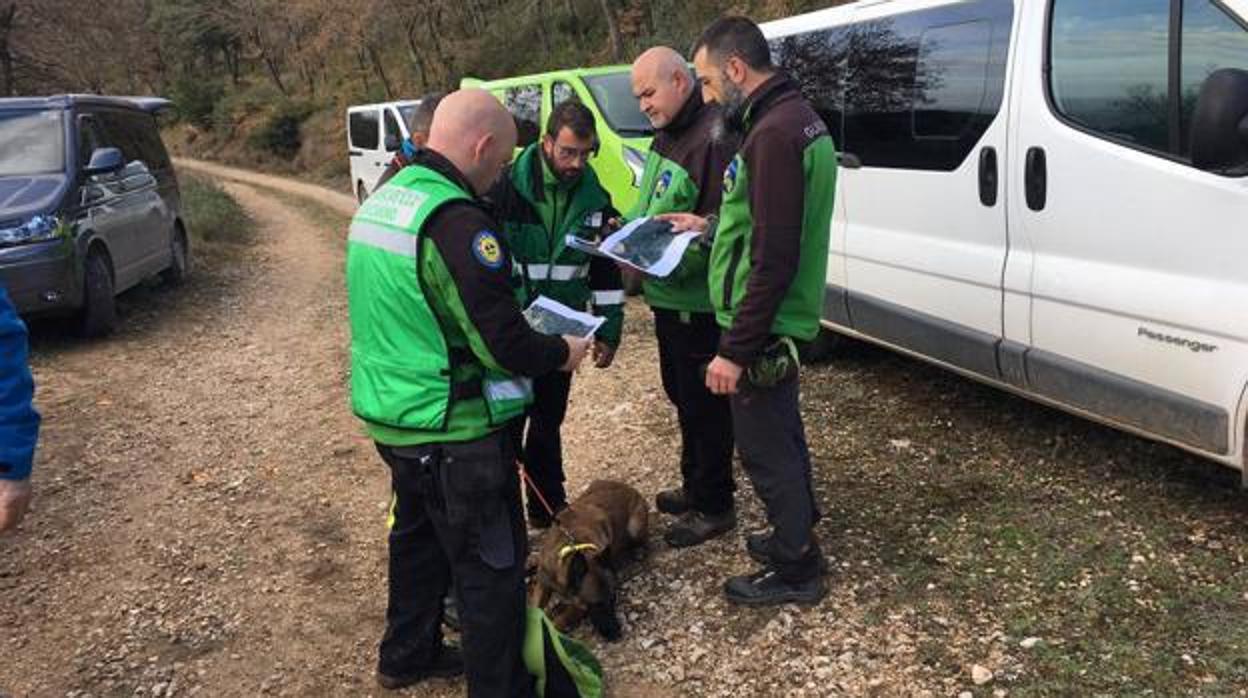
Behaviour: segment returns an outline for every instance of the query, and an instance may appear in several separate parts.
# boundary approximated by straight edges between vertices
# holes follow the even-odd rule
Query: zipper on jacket
[[[740,237],[734,242],[723,287],[723,302],[722,304],[725,309],[731,309],[733,306],[732,300],[736,273],[744,251],[745,237]]]

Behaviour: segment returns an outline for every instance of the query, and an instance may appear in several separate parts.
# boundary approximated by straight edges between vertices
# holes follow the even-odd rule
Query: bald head
[[[639,100],[639,107],[655,128],[663,128],[670,124],[683,107],[693,91],[694,83],[685,60],[676,50],[665,46],[656,46],[645,51],[633,62],[631,76],[633,93]]]
[[[438,105],[429,133],[428,147],[446,157],[464,174],[478,194],[484,193],[498,176],[504,166],[510,161],[517,137],[514,121],[504,107],[489,93],[480,89],[463,89],[447,95]]]

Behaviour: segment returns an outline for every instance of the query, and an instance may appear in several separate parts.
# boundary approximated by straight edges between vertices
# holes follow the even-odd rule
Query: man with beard
[[[676,410],[681,436],[680,467],[682,486],[658,493],[655,504],[660,512],[682,516],[665,532],[665,540],[674,547],[692,547],[735,528],[732,423],[728,398],[710,393],[700,371],[715,355],[720,336],[707,284],[708,244],[691,244],[677,268],[667,278],[646,278],[643,283],[645,299],[654,312],[662,386]],[[685,61],[674,49],[659,46],[642,53],[632,65],[632,88],[642,111],[656,129],[641,183],[641,197],[630,218],[686,211],[703,216],[715,214],[720,206],[722,173],[735,152],[736,139],[729,134],[712,137],[713,128],[719,121],[719,107],[705,104]]]
[[[810,340],[819,332],[836,174],[836,150],[826,127],[791,80],[773,67],[768,44],[758,26],[746,18],[729,16],[710,24],[694,46],[694,66],[705,97],[724,106],[726,127],[743,132],[742,147],[724,172],[722,201],[709,266],[710,293],[723,334],[706,376],[706,385],[715,394],[730,396],[736,442],[746,471],[765,506],[772,531],[747,538],[747,551],[765,567],[757,573],[730,578],[723,589],[730,602],[751,605],[818,602],[827,591],[820,574],[823,558],[812,530],[819,514],[814,500],[810,459],[800,414],[797,357],[793,339]],[[689,214],[670,215],[678,229],[709,230],[708,220]]]
[[[624,297],[619,270],[612,261],[568,247],[565,240],[571,235],[597,244],[607,229],[608,221],[618,214],[588,161],[598,149],[594,114],[578,101],[570,100],[553,107],[543,139],[525,148],[489,193],[515,261],[514,271],[526,288],[527,303],[543,295],[579,311],[587,309],[608,319],[597,333],[591,352],[597,369],[611,366],[622,331]],[[541,497],[529,493],[527,509],[530,523],[536,528],[549,528],[553,519],[542,500],[556,513],[566,506],[560,430],[566,413],[572,375],[563,373],[544,376],[534,382],[534,402],[527,415],[527,432],[521,427],[516,435],[521,444],[522,459]]]

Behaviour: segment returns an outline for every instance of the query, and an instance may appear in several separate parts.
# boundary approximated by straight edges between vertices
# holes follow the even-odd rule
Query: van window
[[[349,136],[352,147],[365,150],[376,150],[379,145],[379,122],[376,110],[366,110],[362,111],[349,112]]]
[[[632,91],[630,74],[627,70],[583,78],[584,82],[611,130],[624,137],[647,137],[653,135],[654,130],[648,119],[640,110],[639,101]]]
[[[845,117],[843,150],[858,156],[865,166],[940,171],[955,171],[967,158],[998,114],[1002,103],[1013,6],[1011,0],[982,0],[960,3],[863,22],[853,26],[846,82],[847,113]]]
[[[515,120],[518,134],[517,147],[525,147],[537,141],[541,132],[540,122],[542,94],[542,85],[524,85],[505,89],[503,103]]]
[[[992,33],[990,22],[981,20],[927,29],[920,38],[915,84],[916,90],[913,108],[913,134],[915,138],[957,139],[964,133],[981,109],[986,90],[986,69],[989,64]]]
[[[843,130],[845,65],[849,52],[853,28],[846,26],[827,29],[776,39],[771,42],[773,62],[790,75],[798,84],[803,94],[827,126],[837,148],[844,148]]]
[[[1058,111],[1076,124],[1118,140],[1157,151],[1168,151],[1170,142],[1169,107],[1169,32],[1171,0],[1101,0],[1093,4],[1082,0],[1054,0],[1050,40],[1051,86],[1053,101]]]
[[[383,110],[384,115],[385,133],[387,138],[392,135],[401,143],[403,134],[395,117],[390,109]],[[387,145],[386,150],[392,152],[399,148],[391,148]]]
[[[140,161],[153,171],[167,166],[167,156],[156,132],[154,119],[146,113],[117,110],[107,110],[94,113],[93,117],[109,146],[120,149],[126,162]]]
[[[58,173],[65,171],[64,132],[62,112],[58,110],[28,111],[0,111],[0,176],[21,176]]]
[[[1190,156],[1190,125],[1196,102],[1204,82],[1211,73],[1222,68],[1236,68],[1248,70],[1248,30],[1229,16],[1211,0],[1188,0],[1183,3],[1182,33],[1181,108],[1181,121],[1179,128],[1181,139],[1181,156]]]
[[[578,96],[571,84],[563,81],[556,81],[552,86],[552,105],[557,105],[570,99],[579,100]]]

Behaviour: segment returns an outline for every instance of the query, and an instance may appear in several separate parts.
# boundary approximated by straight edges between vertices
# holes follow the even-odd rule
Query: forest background
[[[0,0],[0,96],[25,96],[75,92],[165,96],[176,104],[165,117],[166,143],[176,153],[278,172],[295,173],[348,188],[344,109],[351,104],[414,98],[429,91],[455,89],[462,77],[498,78],[570,67],[628,63],[640,50],[661,43],[685,50],[707,23],[723,13],[741,13],[762,21],[841,3],[831,0],[740,0],[730,5],[702,0],[469,0],[423,2],[405,0]]]

